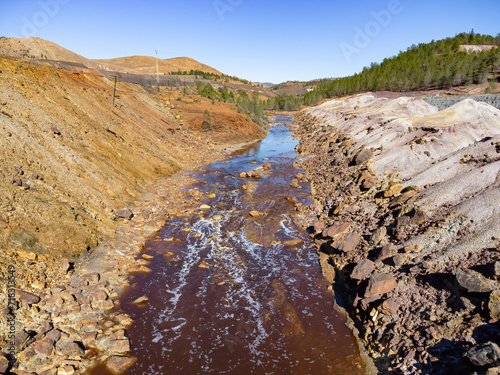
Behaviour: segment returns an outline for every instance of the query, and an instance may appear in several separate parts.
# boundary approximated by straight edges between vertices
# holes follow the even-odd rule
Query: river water
[[[199,204],[208,204],[212,208],[199,211],[190,217],[171,219],[158,235],[146,243],[145,252],[155,257],[149,266],[154,272],[134,275],[131,286],[121,299],[121,307],[135,320],[127,335],[132,341],[132,354],[139,359],[127,374],[362,374],[361,362],[352,335],[340,316],[333,309],[334,297],[328,292],[321,273],[316,252],[306,231],[296,226],[292,220],[293,206],[285,197],[292,195],[305,204],[312,204],[308,184],[301,183],[303,189],[293,189],[288,184],[298,171],[292,167],[296,156],[294,148],[297,143],[284,123],[293,121],[287,116],[280,116],[270,131],[269,136],[258,144],[236,153],[226,161],[213,164],[196,174],[197,183],[191,187],[207,194],[215,194],[215,199],[201,198]],[[271,163],[271,170],[260,179],[239,178],[239,172],[251,170],[267,162]],[[136,298],[147,295],[150,301],[140,307],[132,303]],[[287,247],[281,242],[299,238],[303,244]],[[261,211],[265,216],[255,218],[249,215],[252,210]]]

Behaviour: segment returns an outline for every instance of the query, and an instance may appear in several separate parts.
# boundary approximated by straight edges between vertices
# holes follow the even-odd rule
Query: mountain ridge
[[[49,60],[62,61],[82,64],[89,68],[96,69],[113,70],[121,73],[142,74],[156,74],[156,58],[149,56],[140,56],[140,55],[120,57],[111,59],[89,59],[57,44],[37,37],[29,37],[27,38],[0,38],[0,55],[32,60]],[[172,72],[196,70],[219,75],[225,75],[218,70],[189,57],[176,57],[168,59],[158,59],[158,66],[160,74],[167,74]]]

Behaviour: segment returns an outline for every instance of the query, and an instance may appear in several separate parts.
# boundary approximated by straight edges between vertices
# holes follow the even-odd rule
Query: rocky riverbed
[[[466,99],[442,111],[419,98],[385,99],[368,93],[328,102],[297,114],[300,164],[309,175],[316,204],[313,210],[318,220],[310,223],[325,276],[333,287],[339,307],[348,314],[363,346],[381,374],[435,374],[458,373],[496,374],[499,370],[500,266],[500,111],[490,105]]]
[[[135,360],[129,356],[130,344],[123,331],[132,323],[128,316],[115,312],[118,294],[127,283],[128,274],[148,271],[149,257],[140,254],[146,238],[152,236],[171,215],[182,215],[191,209],[180,192],[192,181],[178,172],[187,172],[224,157],[224,148],[264,138],[266,131],[223,103],[212,105],[210,100],[187,98],[174,105],[167,102],[168,96],[149,92],[139,85],[119,82],[114,100],[114,81],[91,73],[73,72],[0,56],[0,297],[2,301],[0,320],[0,373],[31,374],[82,374],[97,361],[108,360],[111,371],[120,373]],[[203,115],[203,108],[210,108],[215,129],[200,131]]]

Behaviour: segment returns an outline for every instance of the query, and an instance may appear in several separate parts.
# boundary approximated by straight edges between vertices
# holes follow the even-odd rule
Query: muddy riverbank
[[[497,373],[500,360],[498,298],[500,271],[500,210],[500,111],[494,107],[468,99],[442,111],[417,98],[384,99],[369,93],[328,102],[300,112],[297,118],[301,166],[309,175],[316,204],[311,212],[317,219],[310,222],[325,276],[332,285],[339,305],[347,311],[364,346],[381,374],[400,374]]]

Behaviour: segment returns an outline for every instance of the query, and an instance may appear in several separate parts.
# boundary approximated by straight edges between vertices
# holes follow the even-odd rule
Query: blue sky
[[[318,78],[347,76],[360,71],[372,62],[379,62],[414,44],[440,39],[473,29],[476,33],[496,35],[500,32],[500,0],[371,0],[346,1],[292,0],[161,0],[142,1],[120,0],[0,0],[0,36],[36,36],[49,40],[88,58],[109,58],[133,55],[153,55],[157,49],[161,58],[188,56],[226,73],[255,81],[279,83],[288,80],[308,80]]]

